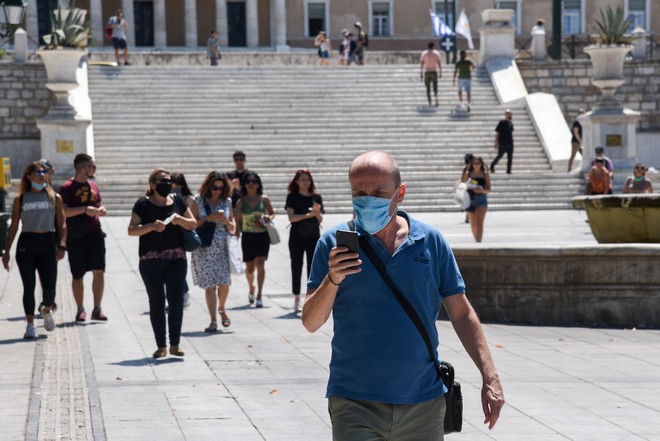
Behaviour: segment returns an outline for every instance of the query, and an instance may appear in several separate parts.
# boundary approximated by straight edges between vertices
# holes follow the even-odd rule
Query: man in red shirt
[[[94,177],[96,166],[92,157],[82,153],[77,155],[74,160],[75,175],[63,183],[59,192],[63,200],[68,232],[67,239],[68,256],[72,275],[72,288],[77,307],[76,321],[82,322],[86,321],[86,313],[84,307],[84,291],[83,278],[86,271],[91,271],[93,275],[92,288],[94,299],[94,308],[92,314],[92,320],[107,321],[107,316],[102,312],[101,305],[104,289],[105,251],[105,234],[102,230],[99,218],[106,215],[106,208],[101,205],[101,196],[97,185],[89,179]]]

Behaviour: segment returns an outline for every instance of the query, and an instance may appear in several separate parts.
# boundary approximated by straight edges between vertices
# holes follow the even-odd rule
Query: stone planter
[[[63,48],[62,49],[46,50],[42,49],[37,52],[44,62],[46,68],[48,81],[45,86],[54,93],[56,99],[56,103],[50,110],[45,119],[75,119],[77,112],[68,99],[71,91],[79,86],[77,76],[81,58],[87,54],[86,50]]]
[[[496,25],[500,24],[505,25],[509,23],[512,20],[514,11],[509,9],[486,9],[481,12],[482,21],[487,25]]]
[[[583,51],[590,56],[593,68],[593,75],[592,84],[600,88],[602,93],[602,97],[601,102],[606,104],[611,103],[617,103],[613,96],[617,88],[624,83],[623,66],[626,55],[633,49],[632,45],[593,45],[585,47]]]
[[[592,233],[599,243],[660,243],[660,194],[622,194],[618,195],[578,196],[572,199],[572,204],[576,208],[585,210]]]

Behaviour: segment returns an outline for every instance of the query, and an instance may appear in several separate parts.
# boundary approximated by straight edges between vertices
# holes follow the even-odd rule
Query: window
[[[391,34],[390,27],[390,3],[378,2],[374,2],[371,4],[372,26],[371,33],[375,36],[388,36]]]
[[[310,37],[316,37],[320,31],[327,31],[326,20],[326,3],[313,3],[311,2],[306,4],[307,6],[306,10],[307,14],[307,35]]]
[[[510,9],[514,11],[513,16],[509,25],[516,27],[516,33],[520,33],[520,26],[518,22],[519,13],[518,8],[518,0],[496,0],[496,9]]]
[[[446,1],[435,1],[435,11],[436,15],[442,19],[448,27],[449,26],[453,31],[455,28],[455,19],[454,17],[455,5],[453,0],[445,2]]]
[[[583,31],[581,25],[582,21],[581,0],[563,0],[562,16],[563,34],[570,35],[575,34],[579,34]]]
[[[640,27],[646,30],[647,29],[646,16],[646,0],[628,0],[627,4],[628,12],[628,17],[633,18],[634,21],[631,27],[630,31],[637,27]]]

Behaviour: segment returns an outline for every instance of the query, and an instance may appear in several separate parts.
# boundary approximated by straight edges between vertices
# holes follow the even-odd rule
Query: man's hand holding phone
[[[358,246],[358,237],[356,232],[339,230],[337,233],[337,246],[330,251],[329,258],[329,266],[328,275],[333,284],[338,285],[349,275],[361,272],[359,265],[363,262],[359,259]]]

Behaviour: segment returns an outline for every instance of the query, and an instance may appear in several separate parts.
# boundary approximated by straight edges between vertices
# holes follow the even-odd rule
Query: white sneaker
[[[300,301],[299,297],[294,300],[294,313],[296,313],[296,314],[301,312]]]
[[[54,330],[56,326],[55,323],[54,317],[52,312],[48,312],[43,314],[44,320],[44,326],[46,330],[46,331],[50,332]]]
[[[37,337],[36,331],[35,327],[33,323],[28,323],[26,327],[26,330],[23,338],[26,339],[36,339]]]
[[[191,303],[190,300],[190,294],[191,293],[187,292],[185,294],[184,292],[183,307],[185,308],[189,307]]]

